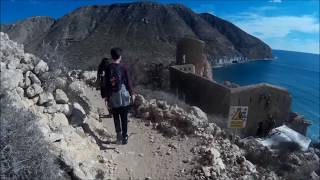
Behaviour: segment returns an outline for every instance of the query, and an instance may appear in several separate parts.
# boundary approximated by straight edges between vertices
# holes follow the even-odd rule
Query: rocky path
[[[107,148],[103,151],[104,157],[110,161],[112,165],[110,175],[115,179],[182,179],[191,178],[190,174],[193,164],[189,163],[193,155],[190,150],[197,142],[198,139],[190,137],[180,137],[180,136],[171,138],[165,137],[156,130],[150,124],[129,115],[129,122],[128,127],[129,141],[127,145],[120,145],[113,143],[102,145]],[[86,95],[91,102],[100,112],[101,116],[108,114],[108,111],[104,103],[99,94],[99,92],[90,88],[86,88],[85,91]],[[115,138],[113,118],[105,118],[105,116],[99,120],[103,121],[105,130],[113,135],[113,141]]]

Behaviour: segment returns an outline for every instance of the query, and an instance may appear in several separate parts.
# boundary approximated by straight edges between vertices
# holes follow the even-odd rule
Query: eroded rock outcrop
[[[87,114],[77,102],[73,102],[73,107],[68,97],[61,89],[55,89],[55,96],[42,86],[41,76],[49,72],[49,67],[44,61],[30,54],[25,54],[22,46],[10,40],[8,36],[1,32],[0,36],[1,42],[1,49],[0,53],[1,65],[1,82],[0,95],[5,99],[10,99],[11,106],[18,109],[23,109],[35,115],[34,122],[40,130],[51,148],[52,152],[61,162],[64,167],[73,178],[84,179],[95,179],[98,172],[103,174],[108,168],[106,164],[100,163],[98,158],[101,154],[100,148],[97,144],[96,140],[89,136],[85,135],[87,129],[81,127],[77,129],[71,126],[72,120],[80,120],[80,127],[84,124],[83,119]],[[94,123],[95,127],[102,127],[101,123],[95,119],[87,121]],[[82,116],[75,116],[80,108]],[[65,86],[65,83],[61,81],[59,87]]]

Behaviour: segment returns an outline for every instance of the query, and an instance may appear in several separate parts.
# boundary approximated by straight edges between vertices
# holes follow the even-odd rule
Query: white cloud
[[[319,54],[319,27],[320,29],[319,19],[315,16],[310,15],[294,16],[265,16],[254,13],[245,12],[235,16],[230,16],[227,19],[231,20],[234,24],[238,26],[245,31],[261,39],[271,46],[274,49],[280,49],[287,50],[308,52],[315,53]]]
[[[285,37],[291,32],[314,33],[319,33],[319,22],[316,17],[306,15],[302,16],[276,16],[270,17],[247,13],[235,18],[233,17],[234,21],[233,22],[241,28],[249,33],[257,36],[261,38]]]
[[[282,0],[271,0],[268,2],[275,3],[282,3]]]

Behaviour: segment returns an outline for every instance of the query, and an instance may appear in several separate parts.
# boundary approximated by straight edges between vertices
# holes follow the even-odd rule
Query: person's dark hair
[[[112,48],[110,54],[111,52],[111,56],[113,60],[117,60],[119,57],[120,59],[120,57],[122,54],[122,49],[118,47],[114,47],[116,48]]]
[[[109,58],[104,57],[104,59],[103,57],[100,63],[101,66],[107,65],[109,61]]]

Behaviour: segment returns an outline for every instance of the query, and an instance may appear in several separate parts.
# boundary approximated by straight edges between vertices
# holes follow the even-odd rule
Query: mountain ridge
[[[35,54],[48,61],[51,66],[66,67],[70,69],[95,69],[103,57],[108,56],[110,47],[119,46],[124,49],[124,61],[135,69],[145,69],[148,64],[155,63],[160,63],[167,65],[175,61],[175,51],[177,42],[184,36],[191,36],[199,39],[205,41],[208,60],[213,64],[217,63],[220,58],[229,58],[240,57],[248,59],[262,59],[271,57],[271,50],[269,46],[260,40],[244,32],[234,25],[223,20],[216,23],[212,23],[212,19],[216,20],[216,16],[199,14],[195,13],[191,9],[180,4],[162,4],[151,2],[135,2],[133,3],[119,3],[108,5],[96,5],[80,7],[56,20],[45,18],[43,20],[33,21],[28,20],[17,23],[13,25],[1,25],[1,30],[8,34],[13,40],[25,45],[26,51]],[[227,29],[232,29],[231,33],[225,33]],[[26,29],[32,29],[28,32],[22,31]],[[236,42],[238,35],[240,40]],[[144,79],[143,76],[137,79]]]

